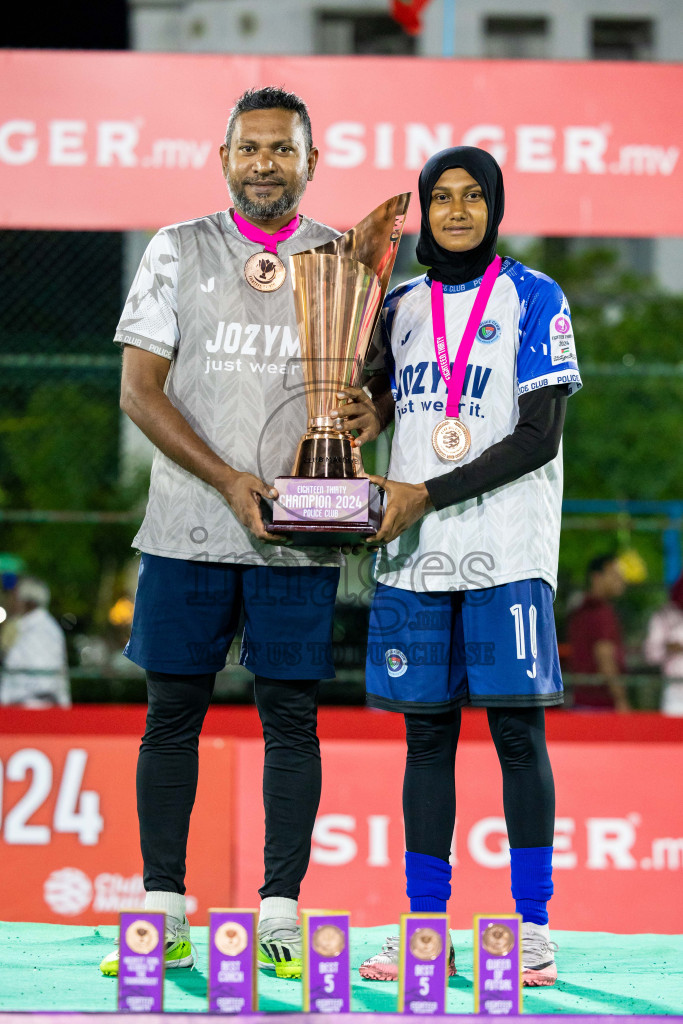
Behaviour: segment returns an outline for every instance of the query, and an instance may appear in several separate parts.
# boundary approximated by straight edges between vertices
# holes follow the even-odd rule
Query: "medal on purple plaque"
[[[209,977],[208,990],[209,1012],[235,1014],[255,1013],[257,1009],[257,973],[256,950],[258,914],[257,910],[210,909],[209,944]]]
[[[118,1011],[138,1013],[155,1013],[163,1011],[164,952],[165,916],[163,912],[138,910],[120,912],[118,992]]]
[[[432,446],[439,458],[447,462],[458,461],[466,456],[471,446],[471,437],[468,427],[459,419],[459,411],[468,360],[474,340],[476,330],[483,316],[502,263],[501,256],[496,256],[483,275],[452,368],[449,359],[446,334],[443,283],[431,281],[431,300],[432,322],[435,350],[440,374],[447,387],[446,418],[436,425],[432,433]]]
[[[409,913],[401,915],[400,923],[399,990],[398,1013],[425,1016],[442,1015],[446,1012],[447,966],[449,946],[448,915],[439,913]]]
[[[349,912],[340,911],[303,911],[301,915],[303,947],[303,1012],[330,1014],[350,1012]]]
[[[498,915],[480,915],[474,916],[474,980],[475,1014],[500,1016],[509,1015],[516,1016],[522,1013],[522,919],[520,914]]]

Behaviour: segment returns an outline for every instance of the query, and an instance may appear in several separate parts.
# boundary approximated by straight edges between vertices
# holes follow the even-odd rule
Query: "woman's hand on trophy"
[[[336,408],[330,411],[331,416],[342,421],[342,429],[357,431],[358,435],[354,441],[354,446],[359,447],[363,444],[376,438],[381,431],[382,427],[379,413],[372,399],[362,388],[348,387],[337,393],[337,398],[346,400]]]
[[[266,532],[261,509],[261,498],[274,500],[279,496],[278,491],[252,474],[233,470],[227,481],[218,488],[242,524],[259,540],[267,543],[290,544],[291,540],[284,535]]]
[[[366,545],[371,548],[386,544],[395,539],[434,507],[424,483],[414,485],[390,480],[381,477],[367,474],[371,482],[384,490],[387,496],[387,502],[381,526],[375,535],[367,539]]]

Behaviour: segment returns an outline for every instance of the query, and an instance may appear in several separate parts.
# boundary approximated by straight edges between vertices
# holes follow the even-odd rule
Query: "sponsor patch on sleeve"
[[[554,316],[551,320],[549,330],[550,350],[552,365],[556,365],[576,361],[576,353],[571,320],[566,314],[561,313]]]

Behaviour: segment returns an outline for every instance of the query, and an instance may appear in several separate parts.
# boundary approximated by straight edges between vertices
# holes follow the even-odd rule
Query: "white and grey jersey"
[[[131,288],[114,339],[120,345],[134,345],[172,361],[164,391],[199,436],[231,467],[254,474],[271,485],[276,476],[291,474],[297,444],[307,425],[295,308],[289,279],[279,290],[269,293],[253,290],[244,277],[244,262],[263,247],[240,234],[228,211],[163,228],[151,239]],[[224,499],[214,489],[155,449],[146,516],[132,544],[144,552],[170,557],[254,564],[278,563],[288,565],[340,564],[334,550],[272,547],[256,540],[238,520]],[[288,256],[319,245],[337,236],[333,229],[302,216],[298,230],[277,248],[286,267]]]

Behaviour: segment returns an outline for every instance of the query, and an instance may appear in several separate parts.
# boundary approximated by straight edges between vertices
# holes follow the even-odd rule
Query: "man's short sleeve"
[[[166,228],[158,232],[149,243],[132,285],[113,340],[120,345],[133,345],[172,360],[180,337],[178,326],[177,309],[178,252],[176,234],[172,229]]]
[[[578,367],[569,306],[561,288],[549,278],[526,269],[519,288],[521,313],[519,326],[520,344],[517,360],[518,396],[543,387],[557,385],[566,385],[570,395],[579,389],[582,385]],[[525,279],[531,281],[531,287],[524,288]]]

